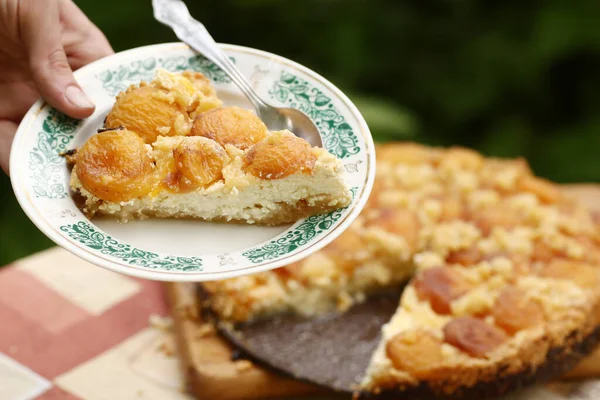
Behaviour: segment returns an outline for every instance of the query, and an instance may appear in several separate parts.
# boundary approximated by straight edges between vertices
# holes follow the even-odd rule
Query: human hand
[[[86,96],[74,79],[72,71],[114,52],[102,33],[71,0],[0,0],[0,167],[8,174],[8,169],[10,149],[18,124],[31,105],[41,96],[52,106],[73,118],[85,118],[93,113],[95,106]]]

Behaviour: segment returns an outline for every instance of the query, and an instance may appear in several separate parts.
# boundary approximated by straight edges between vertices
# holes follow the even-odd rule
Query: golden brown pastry
[[[333,243],[302,261],[274,271],[202,285],[213,313],[222,320],[236,322],[267,318],[278,313],[296,313],[307,316],[343,310],[373,294],[408,281],[395,314],[382,330],[382,338],[357,390],[394,398],[400,393],[408,398],[486,398],[532,382],[551,378],[572,367],[598,340],[598,320],[600,264],[600,231],[594,217],[587,209],[563,195],[555,184],[534,176],[525,161],[486,158],[471,150],[460,148],[433,148],[412,144],[395,143],[377,148],[377,174],[373,192],[366,208],[349,229]]]
[[[351,194],[344,182],[341,161],[322,148],[312,147],[304,140],[287,131],[271,132],[253,112],[236,107],[223,107],[209,81],[201,74],[188,71],[178,74],[159,69],[154,80],[131,87],[119,95],[105,122],[107,128],[90,138],[69,160],[74,165],[71,177],[71,188],[82,200],[82,209],[90,217],[97,215],[111,215],[123,220],[148,217],[171,218],[193,218],[211,221],[227,221],[273,225],[290,223],[309,216],[328,212],[350,205]]]

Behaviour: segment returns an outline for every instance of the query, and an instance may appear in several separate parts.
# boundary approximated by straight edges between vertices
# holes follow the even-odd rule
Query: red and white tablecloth
[[[172,334],[168,328],[167,310],[161,283],[123,276],[92,265],[61,249],[55,248],[19,261],[0,270],[0,400],[70,400],[74,399],[97,400],[192,400],[183,391],[184,384],[176,356]],[[534,388],[501,400],[600,400],[600,380],[593,380],[578,384],[561,384],[543,388]]]
[[[55,248],[22,260],[0,270],[0,400],[51,399],[121,400],[134,399],[191,399],[182,392],[183,384],[174,350],[171,333],[162,326],[168,313],[160,283],[123,276],[92,265],[61,249]],[[155,319],[160,323],[148,323]]]

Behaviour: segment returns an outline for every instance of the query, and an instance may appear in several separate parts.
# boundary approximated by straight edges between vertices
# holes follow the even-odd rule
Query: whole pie
[[[115,104],[105,119],[104,127],[81,147],[67,156],[72,165],[71,188],[81,201],[81,208],[90,217],[97,215],[113,215],[124,221],[135,218],[153,217],[166,218],[195,218],[212,221],[228,221],[274,225],[294,222],[302,218],[335,210],[350,205],[351,195],[344,181],[342,162],[324,149],[315,147],[288,131],[269,131],[262,121],[251,111],[237,107],[224,107],[209,80],[200,73],[192,72],[172,73],[160,68],[151,82],[132,86],[118,95]]]
[[[377,147],[377,174],[373,192],[366,207],[351,227],[329,246],[299,262],[277,270],[201,285],[208,296],[208,306],[220,320],[235,323],[248,322],[289,312],[311,317],[331,312],[342,312],[352,305],[378,293],[407,283],[395,314],[382,329],[380,342],[361,381],[356,383],[355,392],[394,397],[400,392],[407,398],[481,398],[501,394],[529,383],[547,380],[567,370],[595,344],[599,336],[600,274],[600,218],[563,195],[555,184],[534,176],[525,161],[485,158],[476,152],[462,148],[432,148],[413,144],[397,143]]]

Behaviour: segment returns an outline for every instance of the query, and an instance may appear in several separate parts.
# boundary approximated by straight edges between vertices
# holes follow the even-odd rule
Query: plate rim
[[[29,126],[25,126],[24,121],[33,121],[48,103],[40,98],[31,107],[21,121],[11,146],[10,169],[10,179],[14,194],[20,206],[32,223],[47,237],[59,246],[80,258],[97,266],[129,276],[145,279],[169,282],[195,282],[225,279],[271,270],[302,260],[330,243],[343,233],[362,211],[369,197],[374,182],[376,165],[375,158],[375,145],[368,126],[362,115],[353,102],[334,84],[316,72],[292,60],[266,51],[245,46],[223,43],[218,44],[223,50],[258,56],[296,70],[313,79],[331,92],[350,112],[357,122],[365,147],[366,157],[368,161],[365,183],[356,203],[337,227],[327,233],[321,240],[307,246],[295,254],[285,257],[253,264],[222,272],[190,271],[191,272],[155,270],[139,266],[122,264],[101,256],[88,249],[75,245],[62,234],[44,217],[34,205],[29,192],[25,188],[24,184],[19,184],[17,177],[23,172],[22,163],[26,162],[23,157],[18,158],[15,151],[29,131]],[[195,54],[200,54],[182,42],[170,42],[142,46],[122,51],[89,64],[74,72],[75,78],[79,79],[89,70],[98,68],[104,64],[110,64],[115,56],[124,57],[142,51],[154,50],[155,55],[162,49],[184,49]],[[93,222],[88,220],[93,227],[99,229]]]

